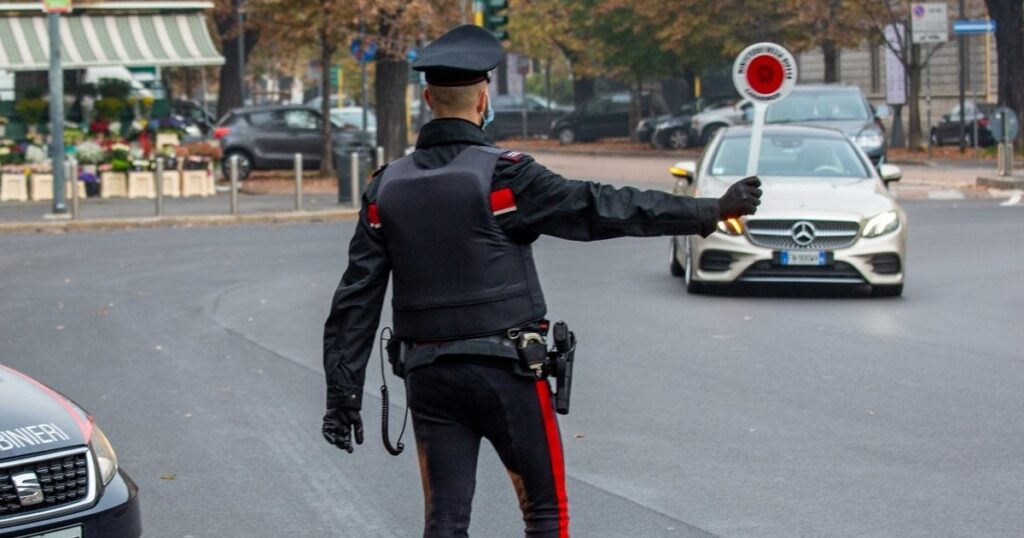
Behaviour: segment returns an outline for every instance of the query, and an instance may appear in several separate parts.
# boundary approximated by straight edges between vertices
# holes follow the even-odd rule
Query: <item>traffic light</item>
[[[506,0],[483,0],[483,26],[494,34],[499,40],[506,41],[509,37],[508,33],[505,29],[508,23],[509,19],[507,12],[510,3]]]

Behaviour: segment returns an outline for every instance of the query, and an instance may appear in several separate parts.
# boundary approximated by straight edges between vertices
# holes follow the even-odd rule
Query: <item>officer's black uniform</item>
[[[710,234],[723,214],[719,201],[567,180],[519,152],[497,150],[478,125],[452,118],[434,120],[421,129],[415,152],[378,171],[369,185],[349,251],[349,265],[334,296],[324,335],[324,364],[328,386],[328,411],[323,424],[327,440],[351,451],[350,428],[361,443],[362,431],[358,416],[367,361],[372,349],[389,277],[393,278],[393,310],[396,336],[412,346],[406,357],[408,404],[412,414],[426,502],[426,537],[467,536],[480,438],[489,439],[508,470],[518,493],[528,536],[568,537],[568,518],[562,449],[548,382],[522,375],[507,330],[542,324],[546,308],[529,245],[541,234],[582,241],[628,236]],[[429,84],[481,80],[500,58],[500,45],[487,31],[471,26],[454,29],[423,51]],[[446,50],[477,50],[474,68],[459,72],[431,70],[465,61],[466,56],[450,57]],[[747,194],[755,199],[760,193],[754,184]],[[499,54],[479,59],[496,45]]]

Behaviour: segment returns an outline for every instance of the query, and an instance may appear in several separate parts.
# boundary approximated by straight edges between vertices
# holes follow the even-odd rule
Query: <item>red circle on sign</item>
[[[750,61],[746,73],[746,79],[751,88],[756,92],[763,95],[769,95],[778,91],[782,86],[785,74],[783,66],[780,60],[772,55],[764,54],[757,56]]]

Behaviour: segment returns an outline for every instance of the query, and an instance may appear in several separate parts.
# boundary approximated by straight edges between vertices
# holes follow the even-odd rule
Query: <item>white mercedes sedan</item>
[[[766,126],[757,170],[763,184],[762,203],[755,215],[719,222],[717,231],[706,238],[696,236],[672,237],[670,268],[673,275],[683,277],[688,291],[694,293],[735,283],[767,283],[867,285],[875,296],[900,296],[904,285],[907,217],[887,187],[901,178],[901,170],[885,163],[876,170],[866,155],[844,133],[824,128],[780,125]],[[686,161],[675,163],[670,172],[678,178],[675,193],[716,198],[745,175],[751,132],[750,127],[731,127],[720,133],[706,148],[698,162]]]

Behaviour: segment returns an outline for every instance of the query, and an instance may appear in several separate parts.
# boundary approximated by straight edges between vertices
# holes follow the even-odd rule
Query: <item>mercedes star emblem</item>
[[[807,221],[799,221],[792,226],[791,231],[792,238],[797,245],[802,246],[810,245],[814,240],[816,236],[816,230],[813,224]]]

